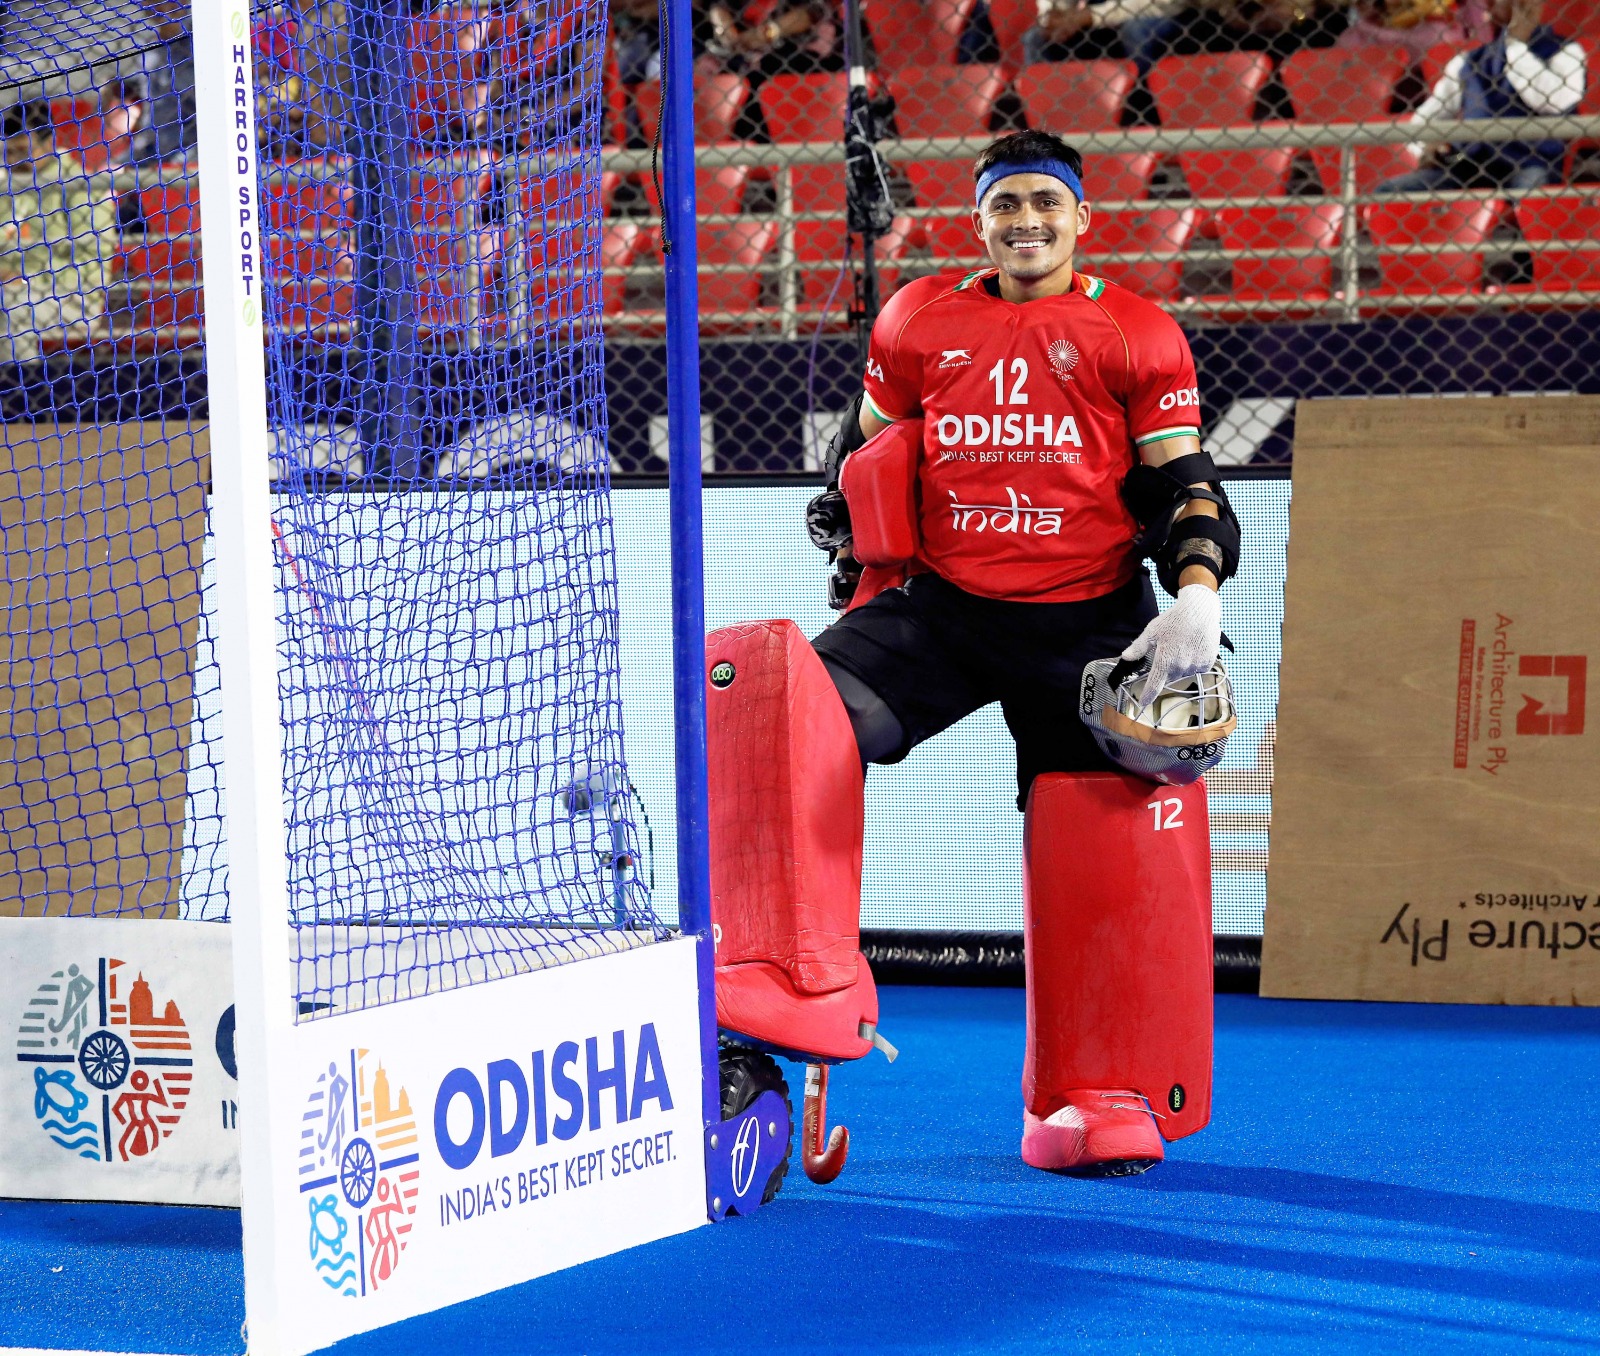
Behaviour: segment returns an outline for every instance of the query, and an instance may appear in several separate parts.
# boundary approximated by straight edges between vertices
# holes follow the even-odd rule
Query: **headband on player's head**
[[[976,186],[976,203],[979,207],[994,184],[1005,178],[1020,174],[1040,174],[1055,178],[1064,184],[1074,195],[1080,204],[1086,200],[1080,177],[1063,161],[1052,158],[1022,163],[1001,163],[990,166],[978,179]]]

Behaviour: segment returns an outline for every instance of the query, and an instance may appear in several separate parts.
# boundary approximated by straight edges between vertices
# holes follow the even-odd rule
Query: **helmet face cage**
[[[1169,683],[1141,713],[1143,687],[1150,668],[1148,660],[1131,670],[1118,659],[1106,659],[1086,665],[1080,691],[1080,715],[1106,757],[1119,767],[1159,783],[1178,785],[1191,784],[1222,759],[1228,737],[1236,726],[1236,710],[1231,683],[1219,659],[1200,674]],[[1105,712],[1110,707],[1116,728],[1108,727]]]

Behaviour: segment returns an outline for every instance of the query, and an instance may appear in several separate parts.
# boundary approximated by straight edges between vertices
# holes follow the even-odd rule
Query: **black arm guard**
[[[806,509],[806,527],[813,544],[829,553],[829,562],[835,567],[828,580],[828,602],[833,611],[841,611],[847,607],[861,575],[861,566],[852,559],[839,560],[839,551],[852,542],[852,532],[848,504],[838,487],[841,468],[845,458],[866,443],[859,420],[865,391],[859,391],[847,409],[840,426],[828,446],[825,465],[828,477],[828,488],[808,502]]]
[[[1142,529],[1134,543],[1141,556],[1153,559],[1161,587],[1174,597],[1178,593],[1179,578],[1186,567],[1199,564],[1212,572],[1220,585],[1235,574],[1240,560],[1241,531],[1210,455],[1202,452],[1178,457],[1158,467],[1137,464],[1122,483],[1122,499]],[[1196,499],[1217,505],[1219,518],[1197,515],[1178,519],[1183,509]]]

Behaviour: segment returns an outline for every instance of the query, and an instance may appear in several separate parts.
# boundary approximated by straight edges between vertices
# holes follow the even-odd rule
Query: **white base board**
[[[70,918],[0,918],[0,1016],[6,1041],[0,1086],[0,1196],[238,1206],[239,1182],[230,928],[216,924],[161,920]]]
[[[276,1226],[273,1293],[251,1311],[251,1350],[303,1354],[352,1335],[706,1223],[694,941],[681,939],[369,1009],[298,1023],[275,1051],[287,1065],[272,1070],[271,1163],[250,1181],[270,1180]]]

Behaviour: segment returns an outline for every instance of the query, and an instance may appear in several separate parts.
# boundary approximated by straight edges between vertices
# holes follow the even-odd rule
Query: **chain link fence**
[[[1600,14],[1590,0],[1358,0],[1352,8],[1310,0],[865,0],[866,86],[890,223],[871,250],[883,296],[917,275],[983,263],[970,222],[972,156],[997,133],[1031,125],[1061,134],[1083,150],[1093,219],[1081,245],[1082,266],[1160,302],[1185,326],[1198,359],[1207,437],[1221,463],[1266,465],[1289,459],[1294,400],[1314,395],[1552,392],[1600,387],[1600,83],[1590,73]],[[512,394],[493,403],[538,410],[531,355],[593,339],[574,330],[579,297],[600,294],[613,470],[626,476],[664,473],[666,412],[659,188],[653,159],[661,106],[657,0],[613,0],[609,32],[585,34],[570,1],[394,6],[391,19],[410,57],[400,98],[412,180],[409,230],[415,276],[400,280],[432,358],[409,368],[424,455],[408,472],[515,476],[538,442],[463,462],[446,452],[481,410],[438,395],[470,373]],[[52,32],[49,6],[13,7],[3,63],[9,132],[43,138],[64,196],[114,223],[74,230],[4,279],[6,315],[26,310],[28,338],[0,354],[0,410],[6,420],[117,421],[196,413],[204,397],[192,85],[184,5],[100,0],[89,46]],[[846,231],[844,14],[832,0],[719,1],[695,8],[705,467],[732,474],[809,474],[860,379],[860,246]],[[253,14],[258,123],[273,158],[265,174],[278,328],[290,332],[303,401],[329,422],[318,456],[330,477],[388,470],[381,447],[352,459],[338,431],[358,421],[346,355],[359,326],[360,229],[350,153],[351,31],[339,0],[300,0]],[[598,89],[608,147],[553,150]],[[41,210],[13,168],[12,227]]]

